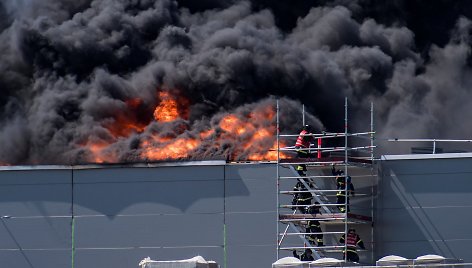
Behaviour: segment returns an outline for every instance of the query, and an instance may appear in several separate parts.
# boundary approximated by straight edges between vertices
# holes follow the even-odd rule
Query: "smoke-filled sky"
[[[98,144],[101,155],[119,162],[147,160],[144,145],[161,138],[181,138],[202,139],[201,132],[215,130],[207,142],[191,147],[194,158],[229,157],[244,159],[251,151],[239,152],[239,139],[222,134],[221,120],[229,113],[237,115],[240,120],[257,120],[250,128],[267,127],[275,120],[273,116],[266,122],[250,112],[271,105],[276,98],[281,98],[281,115],[282,131],[297,131],[302,122],[299,113],[301,103],[305,104],[309,113],[307,120],[319,130],[342,131],[344,112],[344,97],[349,98],[351,130],[364,131],[370,129],[370,101],[375,104],[375,123],[378,137],[471,139],[472,135],[471,113],[472,87],[470,44],[472,6],[469,1],[419,0],[390,1],[348,0],[321,1],[223,0],[0,0],[0,162],[9,164],[70,163],[94,162]],[[153,120],[153,111],[163,100],[159,96],[159,91],[166,91],[186,105],[185,116],[169,124]],[[137,125],[130,128],[117,128],[130,121]]]

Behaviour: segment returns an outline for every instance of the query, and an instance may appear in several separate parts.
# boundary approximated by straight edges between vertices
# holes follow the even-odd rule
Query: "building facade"
[[[182,163],[84,166],[54,166],[2,167],[0,171],[0,258],[3,267],[16,268],[34,268],[66,267],[76,268],[107,267],[122,268],[137,267],[140,260],[148,256],[156,260],[184,259],[199,255],[208,260],[215,260],[223,267],[231,268],[250,267],[268,267],[276,260],[277,226],[277,192],[275,163],[255,163],[233,164],[222,161],[183,162]],[[393,254],[411,258],[426,254],[436,254],[472,262],[472,250],[469,246],[472,238],[468,222],[472,213],[472,154],[441,154],[435,155],[384,156],[378,165],[379,175],[373,199],[374,217],[373,236],[365,235],[373,252],[372,258],[363,257],[365,261]],[[280,173],[290,176],[292,169],[280,169]],[[289,196],[278,202],[291,202]]]

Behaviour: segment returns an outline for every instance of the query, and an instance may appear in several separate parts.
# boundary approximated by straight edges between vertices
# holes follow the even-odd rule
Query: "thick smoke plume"
[[[55,0],[29,1],[3,0],[0,4],[0,161],[9,164],[51,163],[116,162],[154,160],[150,156],[160,153],[156,150],[181,139],[191,154],[176,158],[196,159],[219,158],[246,159],[262,148],[267,152],[273,146],[274,136],[255,141],[258,127],[274,131],[275,116],[265,111],[275,111],[275,98],[281,98],[281,132],[296,132],[301,125],[301,103],[305,104],[309,113],[307,120],[319,130],[342,131],[344,111],[344,98],[348,97],[352,130],[368,130],[370,102],[374,102],[377,137],[424,138],[471,138],[472,130],[467,117],[472,111],[470,44],[471,21],[467,17],[468,8],[462,8],[459,0],[447,13],[447,23],[440,21],[441,30],[426,37],[421,25],[435,24],[440,18],[426,16],[421,23],[409,13],[411,8],[420,10],[425,4],[440,8],[443,2],[395,1],[388,5],[373,1],[308,1],[288,7],[275,3],[284,1],[263,1],[81,0]],[[154,119],[155,108],[165,101],[160,92],[166,92],[179,103],[179,118],[168,123]],[[223,123],[230,114],[249,129],[233,137]],[[248,141],[261,146],[242,150]]]

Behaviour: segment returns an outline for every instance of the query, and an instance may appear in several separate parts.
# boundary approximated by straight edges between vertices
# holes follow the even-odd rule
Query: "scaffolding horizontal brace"
[[[280,176],[279,179],[325,179],[336,178],[339,176],[331,175],[315,175],[313,176]],[[376,174],[367,174],[363,175],[348,175],[352,178],[360,178],[371,177],[375,177],[378,175]]]
[[[306,137],[325,138],[332,138],[343,137],[346,135],[343,131],[343,133],[319,133],[301,134],[279,134],[279,137],[300,137],[298,136]]]
[[[345,219],[347,218],[353,220],[358,220],[362,221],[371,222],[372,218],[368,216],[361,215],[350,213],[337,213],[331,213],[327,214],[280,214],[279,217],[280,220],[321,220],[329,218],[330,219]],[[338,205],[343,205],[341,204],[335,204]]]
[[[320,207],[324,206],[328,207],[331,206],[343,206],[346,204],[339,204],[327,203],[323,203],[325,204],[307,205],[296,205],[282,204],[278,207],[281,208],[290,208],[307,207],[311,207],[316,206]]]
[[[299,191],[295,190],[287,191],[280,191],[280,193],[287,193],[291,194],[302,193],[316,193],[331,192],[346,191],[344,190],[303,190]]]
[[[309,246],[299,247],[293,246],[295,247],[281,247],[278,249],[283,250],[294,250],[301,249],[299,250],[306,249],[317,249],[321,250],[326,249],[344,249],[344,246],[325,246],[319,247]]]
[[[291,219],[280,219],[279,221],[283,223],[284,222],[290,222],[307,221],[313,220],[322,221],[329,221],[340,220],[344,220],[347,218],[339,217],[335,217],[331,218],[309,218]]]
[[[317,164],[318,165],[328,165],[335,164],[339,165],[344,164],[346,163],[343,161],[308,161],[306,162],[282,162],[278,164],[283,165],[302,165],[300,164],[311,165],[309,164],[313,165]]]
[[[314,176],[281,176],[278,178],[283,179],[307,179],[324,178],[335,178],[338,176],[330,175],[322,175],[316,176],[316,175]]]
[[[344,157],[337,157],[337,160],[326,160],[330,158],[308,158],[305,160],[298,158],[286,159],[282,159],[278,164],[282,166],[291,165],[301,165],[303,164],[309,166],[318,166],[337,165],[342,166],[346,165],[355,167],[361,164],[366,165],[370,165],[373,163],[370,157],[355,157],[357,158],[349,157],[346,164]]]
[[[345,232],[337,231],[339,232],[319,232],[305,233],[299,232],[301,233],[285,233],[285,235],[312,235],[321,234],[325,235],[336,234],[345,234]],[[279,235],[284,235],[284,233],[280,233]]]
[[[402,139],[393,138],[389,139],[386,139],[390,142],[462,142],[466,143],[468,142],[472,142],[472,140],[462,139]]]
[[[286,246],[288,247],[279,247],[279,250],[296,250],[313,249],[317,249],[321,251],[321,252],[330,253],[343,252],[344,250],[344,246],[331,246],[332,247],[337,247],[329,249],[330,246],[318,247],[307,246],[303,247],[296,246],[290,247]],[[357,249],[358,254],[360,252],[369,252],[369,250],[367,249]],[[446,267],[451,266],[451,264],[438,264],[438,267],[442,267],[440,266]],[[396,266],[383,266],[381,267],[388,268],[398,268],[399,266],[394,265]],[[378,268],[378,266],[366,266],[369,267],[374,268]],[[428,267],[431,267],[432,264],[428,264]],[[408,266],[403,266],[406,267]]]
[[[320,133],[300,134],[280,134],[279,137],[300,137],[298,136],[307,137],[313,137],[319,139],[339,138],[348,136],[349,137],[365,136],[368,135],[375,134],[375,132],[367,132],[351,133],[347,133],[347,134],[343,132],[341,133],[330,133],[326,132],[328,133]]]

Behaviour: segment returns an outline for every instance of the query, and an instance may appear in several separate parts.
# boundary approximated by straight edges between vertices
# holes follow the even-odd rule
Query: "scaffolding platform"
[[[327,214],[280,214],[278,219],[282,222],[286,221],[286,222],[290,221],[295,222],[300,221],[304,221],[317,220],[323,223],[333,224],[337,223],[344,224],[347,219],[348,223],[354,223],[361,224],[372,223],[372,217],[356,214],[351,213],[347,213],[347,217],[345,213],[331,213]]]
[[[341,166],[346,163],[346,159],[343,157],[339,157],[332,157],[310,158],[294,158],[280,159],[279,162],[280,165],[294,165],[301,164],[321,166],[328,166],[334,164]],[[348,165],[372,165],[373,163],[372,159],[368,158],[356,157],[348,157],[347,160]]]

